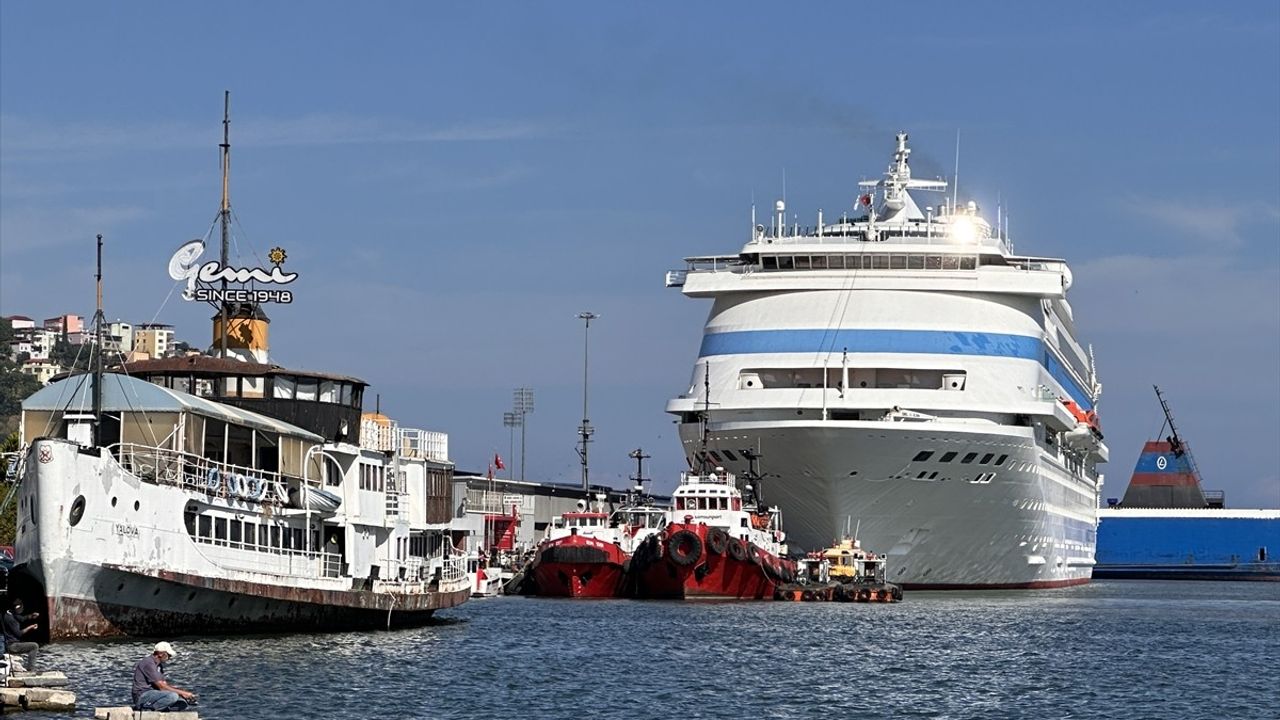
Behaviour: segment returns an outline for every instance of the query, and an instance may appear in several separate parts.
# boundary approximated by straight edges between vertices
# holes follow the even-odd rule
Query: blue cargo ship
[[[1094,578],[1232,580],[1280,580],[1280,517],[1280,509],[1226,509],[1223,493],[1203,491],[1198,470],[1189,448],[1179,436],[1170,411],[1157,386],[1156,390],[1170,433],[1165,440],[1146,442],[1122,501],[1110,500],[1108,507],[1099,509]]]

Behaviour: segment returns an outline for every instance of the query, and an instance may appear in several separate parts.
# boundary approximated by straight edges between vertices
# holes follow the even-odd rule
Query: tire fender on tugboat
[[[735,560],[740,562],[748,560],[748,548],[744,541],[733,540],[728,544],[729,555]]]
[[[686,566],[694,565],[701,557],[703,552],[703,542],[695,533],[685,530],[681,530],[671,535],[667,543],[667,549],[672,561],[677,565]]]
[[[706,544],[709,550],[714,554],[721,555],[725,554],[728,545],[730,541],[729,535],[719,528],[712,528],[708,530],[706,537]]]

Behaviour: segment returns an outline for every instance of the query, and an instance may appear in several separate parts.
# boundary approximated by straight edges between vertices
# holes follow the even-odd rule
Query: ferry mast
[[[224,139],[220,147],[222,151],[222,193],[219,217],[221,242],[220,264],[222,268],[227,268],[229,261],[229,222],[230,216],[229,181],[230,159],[229,126],[229,91],[224,91]],[[225,358],[228,350],[227,340],[229,315],[226,294],[228,281],[224,276],[221,282],[222,298],[220,305],[220,355]]]

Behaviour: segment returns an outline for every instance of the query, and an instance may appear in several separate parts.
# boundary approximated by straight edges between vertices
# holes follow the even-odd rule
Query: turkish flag
[[[494,464],[496,468],[500,470],[505,469],[505,466],[499,454],[495,454],[494,459]]]

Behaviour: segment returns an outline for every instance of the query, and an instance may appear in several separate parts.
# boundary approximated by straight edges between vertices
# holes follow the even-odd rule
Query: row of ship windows
[[[977,463],[983,465],[992,463],[992,459],[995,457],[994,466],[1002,466],[1008,458],[1008,455],[1002,453],[997,459],[994,453],[985,453]],[[919,451],[913,459],[913,462],[924,462],[930,460],[935,453],[932,451]],[[937,462],[946,463],[952,462],[959,454],[959,452],[949,451],[942,454]],[[964,454],[960,461],[961,464],[970,464],[978,457],[978,453],[974,452]]]
[[[219,544],[231,544],[238,547],[263,551],[296,550],[304,550],[304,531],[300,528],[291,528],[280,525],[259,524],[221,517],[215,517],[187,512],[185,516],[186,528],[189,534],[198,541]],[[319,540],[313,532],[313,540]]]
[[[772,270],[881,269],[930,270],[973,270],[980,264],[978,256],[949,254],[860,253],[856,254],[784,255],[765,255],[760,257],[761,269],[767,271]]]
[[[741,510],[741,499],[725,497],[676,497],[674,501],[676,510]]]

